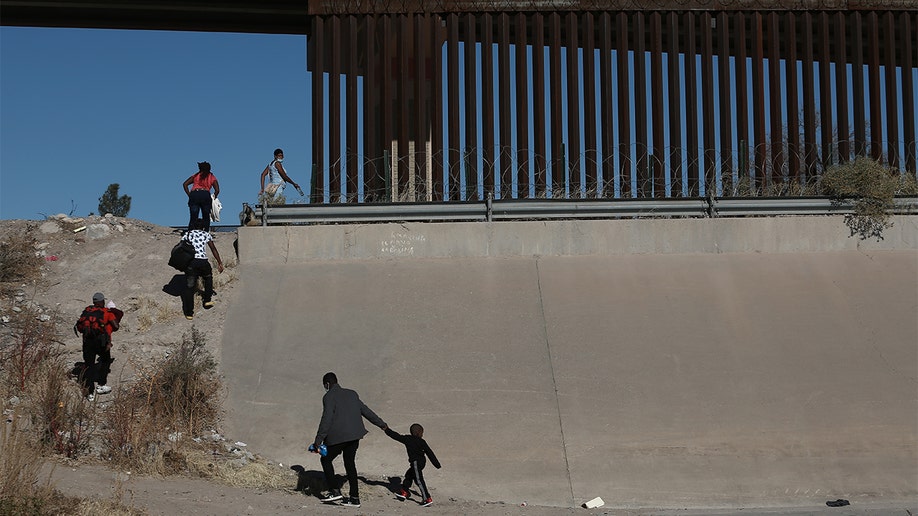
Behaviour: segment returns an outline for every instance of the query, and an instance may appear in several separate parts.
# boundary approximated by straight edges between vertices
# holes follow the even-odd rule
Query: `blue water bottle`
[[[324,458],[327,454],[327,448],[325,444],[321,444],[319,447],[319,454]],[[314,444],[310,444],[307,451],[314,452],[316,448]]]

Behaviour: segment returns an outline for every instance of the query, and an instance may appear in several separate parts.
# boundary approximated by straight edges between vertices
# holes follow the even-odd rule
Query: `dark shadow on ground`
[[[301,492],[305,495],[310,496],[321,497],[324,491],[328,491],[323,472],[315,470],[307,470],[302,465],[297,464],[289,467],[297,473],[297,484],[295,490]],[[364,484],[370,486],[379,486],[384,487],[394,494],[399,490],[401,483],[401,477],[390,477],[385,481],[371,480],[358,475],[358,480]],[[335,478],[335,482],[343,488],[347,488],[347,481],[345,476],[336,474]]]
[[[289,468],[297,473],[297,484],[295,490],[303,492],[306,495],[319,497],[326,488],[323,471],[307,470],[301,465],[296,464]]]
[[[163,286],[162,291],[174,297],[179,297],[186,286],[185,274],[176,274],[171,278],[170,282]]]

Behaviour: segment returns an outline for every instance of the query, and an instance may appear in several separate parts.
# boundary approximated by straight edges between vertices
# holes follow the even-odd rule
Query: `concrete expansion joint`
[[[558,391],[557,379],[552,359],[551,344],[548,332],[547,319],[545,314],[544,301],[544,297],[542,288],[540,266],[540,258],[536,258],[535,262],[537,287],[544,339],[549,368],[554,394],[556,406],[556,412],[561,443],[562,454],[564,458],[564,464],[570,492],[570,499],[572,504],[575,498],[569,456],[568,458],[566,439],[564,431],[564,423],[561,413],[561,403]]]
[[[285,249],[283,259],[284,263],[289,263],[290,255],[290,250],[291,232],[289,226],[285,226]]]

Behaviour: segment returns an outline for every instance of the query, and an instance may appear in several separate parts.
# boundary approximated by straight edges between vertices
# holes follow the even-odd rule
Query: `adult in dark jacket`
[[[360,507],[357,473],[355,460],[359,442],[368,432],[364,426],[362,417],[384,430],[388,428],[385,422],[363,403],[355,391],[343,388],[339,385],[335,373],[329,372],[323,376],[323,383],[326,393],[323,397],[323,412],[314,442],[313,453],[319,453],[320,445],[325,444],[327,448],[327,454],[320,459],[329,493],[321,498],[323,502],[331,502],[343,499],[340,488],[335,482],[335,472],[332,462],[339,454],[343,454],[343,460],[349,486],[349,497],[341,503],[347,506]]]

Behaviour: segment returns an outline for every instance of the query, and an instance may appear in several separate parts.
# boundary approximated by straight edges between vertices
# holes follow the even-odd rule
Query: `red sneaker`
[[[427,498],[422,504],[423,507],[428,507],[432,505],[432,500],[431,498]]]
[[[399,490],[395,495],[398,500],[403,501],[410,497],[410,493],[408,492],[404,489],[399,489]]]

